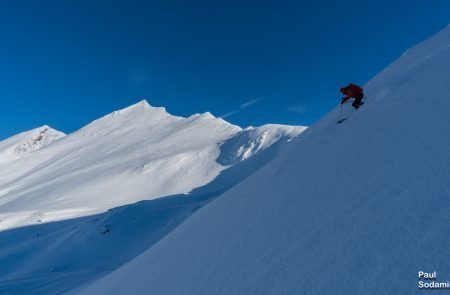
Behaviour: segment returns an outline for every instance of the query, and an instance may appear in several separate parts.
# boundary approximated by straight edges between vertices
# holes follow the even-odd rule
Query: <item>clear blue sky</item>
[[[308,125],[318,119],[339,101],[338,87],[350,81],[362,84],[376,74],[408,48],[443,28],[450,20],[450,4],[447,0],[307,1],[233,1],[154,0],[150,1],[43,1],[2,1],[0,5],[0,90],[1,114],[0,139],[45,124],[65,132],[70,132],[111,111],[122,108],[145,98],[154,106],[165,106],[172,114],[185,116],[195,113],[209,111],[217,116],[232,112],[244,104],[246,108],[227,117],[230,122],[243,126],[275,123]]]

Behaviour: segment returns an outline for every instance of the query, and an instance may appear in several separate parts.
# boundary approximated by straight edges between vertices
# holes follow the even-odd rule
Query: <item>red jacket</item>
[[[341,88],[341,90],[345,96],[342,101],[346,101],[351,98],[355,98],[360,95],[363,94],[363,89],[360,87],[354,84],[349,84],[349,85],[343,88]]]

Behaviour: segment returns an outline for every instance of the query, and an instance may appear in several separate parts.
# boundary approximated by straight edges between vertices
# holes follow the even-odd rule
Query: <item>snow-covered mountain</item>
[[[100,212],[122,205],[140,201],[189,192],[212,181],[228,166],[245,159],[259,150],[267,148],[280,140],[289,140],[301,133],[305,127],[266,126],[244,130],[208,113],[194,115],[187,118],[173,116],[166,112],[164,108],[151,107],[145,100],[135,105],[100,118],[80,130],[62,138],[62,134],[46,127],[26,132],[0,143],[0,150],[4,160],[0,162],[0,221],[0,230],[30,224],[81,216]],[[238,145],[222,150],[221,145],[228,146],[227,141],[236,137],[246,137]],[[215,161],[219,157],[224,159],[229,157],[238,159],[232,163],[224,161]],[[44,150],[36,151],[43,146],[48,146]],[[50,145],[56,139],[61,139]]]
[[[447,260],[450,237],[448,230],[450,222],[450,151],[448,147],[450,103],[450,26],[435,36],[411,49],[365,86],[368,98],[364,107],[354,113],[346,104],[346,116],[351,115],[343,124],[335,124],[340,111],[336,108],[306,132],[273,161],[195,213],[187,220],[138,257],[80,292],[78,294],[168,294],[172,295],[203,294],[408,294],[424,293],[418,287],[418,271],[438,272],[436,281],[446,282],[450,275],[450,265]],[[240,152],[238,158],[246,153]]]
[[[53,129],[48,126],[44,126],[25,132],[21,133],[6,140],[0,142],[0,162],[6,162],[19,157],[25,154],[33,152],[41,149],[49,145],[55,141],[64,137],[65,135],[64,133],[57,131]]]
[[[180,224],[194,212],[268,163],[295,138],[304,131],[305,127],[270,125],[242,129],[208,113],[193,115],[187,118],[170,115],[165,109],[152,107],[145,100],[125,109],[111,113],[66,136],[47,127],[30,131],[0,142],[0,151],[3,157],[0,164],[0,294],[60,294],[112,271],[143,252]]]

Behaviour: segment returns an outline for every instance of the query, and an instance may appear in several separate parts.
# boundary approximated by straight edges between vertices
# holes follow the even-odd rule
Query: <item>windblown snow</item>
[[[46,126],[26,132],[0,142],[0,294],[62,294],[116,269],[150,247],[201,207],[234,186],[272,160],[278,152],[304,131],[305,127],[270,125],[242,129],[208,113],[196,114],[186,118],[171,115],[163,108],[152,107],[145,100],[125,109],[111,113],[67,136]]]
[[[438,280],[446,282],[450,277],[450,266],[448,262],[450,211],[450,151],[448,147],[450,130],[450,26],[435,36],[411,49],[365,86],[367,98],[365,105],[355,112],[345,105],[348,120],[341,124],[335,124],[340,110],[334,109],[268,164],[205,206],[143,253],[115,271],[81,290],[80,294],[181,294],[225,294],[410,294],[423,293],[418,287],[418,271],[437,272]],[[257,150],[258,142],[243,144],[246,135],[231,140],[230,148],[247,147],[225,161],[231,163]]]

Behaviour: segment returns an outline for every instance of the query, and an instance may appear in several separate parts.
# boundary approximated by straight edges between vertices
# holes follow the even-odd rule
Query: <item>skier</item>
[[[361,87],[351,83],[346,86],[341,88],[340,87],[340,92],[345,95],[341,100],[341,104],[343,104],[351,98],[354,98],[354,103],[353,101],[352,106],[356,109],[357,109],[363,104],[362,100],[364,96],[363,89]]]

